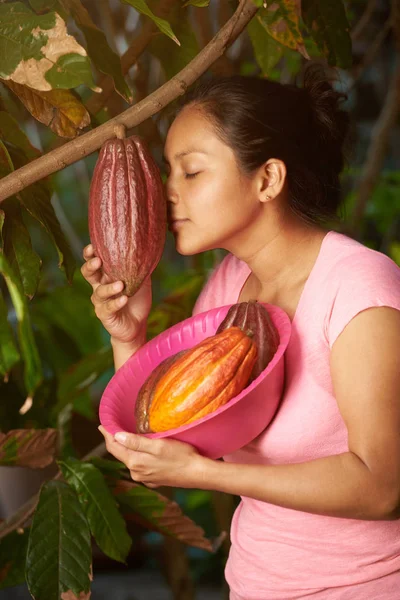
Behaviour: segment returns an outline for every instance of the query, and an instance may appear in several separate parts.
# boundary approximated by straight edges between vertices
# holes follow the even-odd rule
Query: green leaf
[[[8,313],[7,306],[0,290],[0,376],[7,378],[12,367],[19,362],[20,356],[15,343],[13,331],[7,319]]]
[[[193,307],[198,296],[204,284],[205,278],[205,274],[190,273],[185,272],[185,281],[175,286],[175,289],[158,304],[150,312],[147,324],[148,337],[150,339],[175,324],[191,316]]]
[[[45,228],[56,247],[59,257],[59,267],[64,269],[68,281],[72,281],[73,274],[76,266],[75,260],[68,242],[61,228],[53,207],[51,203],[51,193],[47,181],[42,179],[26,188],[17,194],[17,198],[28,212]],[[28,163],[27,158],[20,152],[15,151],[10,148],[9,152],[15,167],[18,168]]]
[[[19,585],[25,582],[24,572],[29,534],[29,529],[18,530],[9,534],[0,540],[0,590],[5,588]]]
[[[104,330],[102,324],[96,316],[90,298],[89,286],[80,273],[76,272],[72,285],[62,285],[36,299],[35,303],[32,309],[32,319],[41,316],[59,329],[64,331],[75,343],[81,354],[86,355],[97,351],[104,346]],[[75,327],[70,327],[73,321]]]
[[[201,8],[209,6],[210,0],[189,0],[183,4],[183,7],[186,7],[191,5],[196,7],[200,7]]]
[[[29,395],[31,397],[42,380],[43,376],[41,366],[40,358],[34,338],[28,308],[28,304],[19,279],[8,263],[4,254],[0,253],[0,272],[3,276],[6,282],[15,310],[16,315],[18,322],[18,332],[21,351],[24,361],[24,383]]]
[[[302,0],[302,14],[304,22],[315,41],[319,49],[327,59],[330,65],[348,69],[352,64],[352,47],[349,29],[349,25],[342,0]]]
[[[0,234],[0,249],[5,255],[15,273],[19,277],[25,293],[31,299],[36,291],[40,275],[41,260],[33,250],[29,233],[22,219],[21,209],[14,198],[3,203],[4,211],[1,211]],[[14,170],[13,164],[9,153],[6,147],[0,139],[0,177],[4,177]]]
[[[29,59],[33,59],[40,60],[44,56],[41,48],[48,42],[48,37],[45,32],[50,30],[56,26],[55,12],[40,16],[36,15],[26,6],[21,2],[15,2],[11,4],[4,4],[0,5],[0,54],[1,58],[0,67],[0,77],[7,79],[15,70],[20,63]],[[34,35],[31,31],[36,30]]]
[[[81,600],[88,600],[90,596],[91,566],[91,542],[89,526],[75,492],[65,483],[53,480],[43,485],[41,489],[38,505],[34,514],[28,544],[26,566],[26,580],[31,595],[37,600],[57,600],[77,597]]]
[[[263,74],[268,76],[273,68],[277,65],[283,54],[283,46],[267,33],[256,15],[250,22],[247,27],[247,31],[249,35],[253,48],[256,60]]]
[[[2,230],[4,223],[5,218],[5,214],[4,211],[0,209],[0,248],[4,247],[3,246],[3,237]]]
[[[0,177],[3,177],[8,174],[14,171],[14,166],[8,150],[2,140],[0,140]]]
[[[73,444],[71,432],[71,426],[73,407],[70,402],[58,415],[57,422],[57,428],[59,440],[58,447],[58,453],[59,459],[63,460],[71,457],[78,458]]]
[[[119,479],[121,478],[124,471],[127,472],[127,467],[122,462],[115,460],[103,459],[105,458],[95,456],[88,460],[89,463],[92,464],[104,474],[104,475],[113,477],[115,476]]]
[[[172,39],[176,44],[181,45],[178,39],[175,35],[169,23],[164,19],[157,17],[150,9],[145,1],[146,0],[121,0],[126,4],[128,4],[133,7],[137,11],[153,20],[153,21],[162,33],[163,33]]]
[[[57,450],[57,430],[53,429],[21,429],[17,430],[12,430],[5,433],[0,433],[0,465],[14,465],[35,468],[43,468],[51,464],[54,460]]]
[[[96,352],[88,355],[80,361],[68,369],[65,373],[60,376],[57,396],[58,400],[55,410],[59,411],[68,403],[78,396],[90,385],[95,381],[107,370],[113,366],[113,355],[111,347],[105,347]]]
[[[158,58],[163,68],[167,81],[182,69],[198,54],[199,50],[197,39],[188,19],[187,11],[182,11],[177,7],[171,11],[170,21],[181,43],[179,48],[168,38],[164,36],[158,36],[153,39],[149,45],[149,49],[152,54]]]
[[[60,15],[65,22],[68,18],[69,14],[64,5],[64,0],[29,0],[29,3],[33,9],[36,13],[41,14],[46,13],[52,11],[52,10]]]
[[[17,204],[11,202],[5,203],[5,221],[3,231],[3,250],[13,270],[19,277],[21,281],[25,295],[30,299],[35,295],[39,281],[42,261],[33,249],[29,232],[23,221],[21,207]]]
[[[77,87],[81,84],[85,84],[94,91],[98,92],[102,90],[96,86],[93,80],[93,76],[91,68],[90,61],[87,56],[83,56],[76,53],[71,53],[62,55],[50,69],[46,71],[45,77],[52,88],[60,89],[68,89]]]
[[[390,247],[390,251],[389,254],[392,259],[392,260],[396,262],[396,264],[400,266],[400,243],[398,242],[393,242]]]
[[[68,7],[76,23],[83,33],[85,37],[89,55],[98,69],[102,72],[112,77],[116,91],[128,102],[132,102],[133,96],[123,76],[120,58],[110,47],[108,43],[105,35],[93,22],[88,12],[80,0],[63,0],[64,4]]]
[[[56,0],[29,0],[29,2],[34,11],[38,13],[48,12],[55,8],[56,2]]]
[[[75,490],[83,507],[92,533],[99,547],[108,557],[124,563],[131,546],[131,539],[127,532],[125,522],[118,509],[116,501],[106,484],[100,471],[92,464],[71,459],[59,462],[63,475],[68,482]]]
[[[17,83],[27,85],[32,88],[44,91],[49,90],[53,87],[70,88],[85,83],[94,88],[89,62],[87,58],[85,49],[71,36],[67,33],[66,24],[59,14],[52,12],[41,15],[37,15],[27,6],[21,2],[15,2],[10,4],[0,4],[0,54],[2,58],[0,62],[0,77],[6,80],[11,79]]]
[[[28,137],[20,127],[15,118],[11,115],[4,111],[0,111],[0,138],[4,141],[9,142],[21,149],[28,159],[33,160],[42,154],[37,148],[32,145]]]

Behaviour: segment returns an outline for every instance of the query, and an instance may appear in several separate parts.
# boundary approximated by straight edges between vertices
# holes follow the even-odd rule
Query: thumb
[[[131,450],[141,452],[145,452],[153,454],[155,449],[154,444],[158,440],[152,440],[141,435],[134,434],[125,432],[117,432],[114,436],[114,440],[118,442],[122,445]]]

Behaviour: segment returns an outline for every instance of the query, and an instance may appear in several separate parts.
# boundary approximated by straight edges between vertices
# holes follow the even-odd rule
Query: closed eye
[[[197,173],[185,173],[185,178],[188,179],[196,177],[199,173],[200,172],[195,172]]]

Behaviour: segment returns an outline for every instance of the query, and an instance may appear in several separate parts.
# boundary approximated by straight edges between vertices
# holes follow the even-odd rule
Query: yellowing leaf
[[[55,133],[61,137],[72,138],[77,136],[79,130],[90,124],[90,116],[84,105],[77,99],[73,93],[68,90],[53,90],[46,92],[35,90],[8,80],[6,84],[17,96],[34,118],[48,126]]]
[[[308,59],[309,57],[304,45],[304,41],[299,27],[300,9],[300,0],[281,0],[278,2],[268,3],[267,8],[261,8],[258,12],[256,16],[261,24],[272,37],[286,47],[296,50]]]
[[[55,458],[57,447],[57,429],[31,430],[21,429],[19,430],[12,430],[6,433],[0,433],[0,465],[15,465],[34,468],[43,468],[51,464]]]

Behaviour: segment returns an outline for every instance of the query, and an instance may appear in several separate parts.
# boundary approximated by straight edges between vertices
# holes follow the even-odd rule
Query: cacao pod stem
[[[115,125],[113,129],[115,134],[118,139],[124,139],[126,136],[126,128],[124,124],[120,123],[119,123]]]

